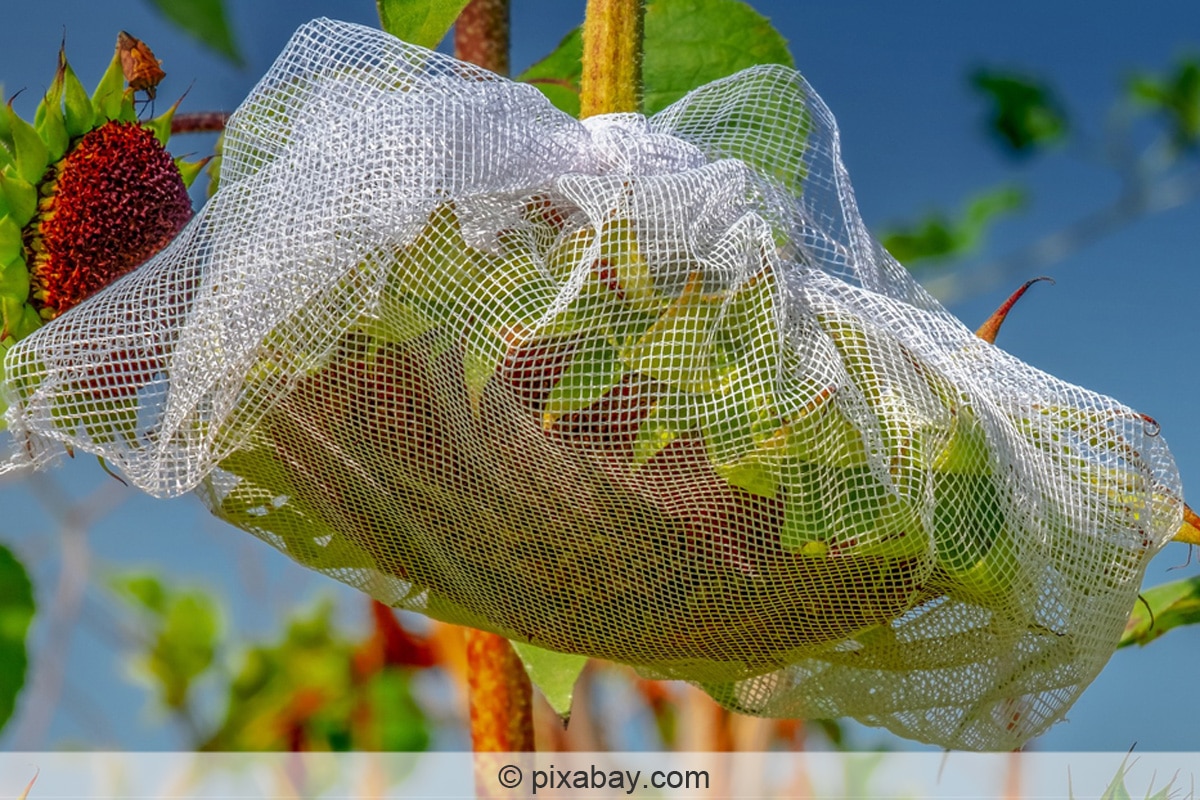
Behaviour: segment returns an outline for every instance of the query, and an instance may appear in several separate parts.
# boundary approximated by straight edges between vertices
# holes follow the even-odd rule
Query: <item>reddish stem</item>
[[[507,640],[493,633],[465,629],[468,683],[470,688],[470,721],[473,749],[476,753],[497,752],[528,752],[534,749],[532,698],[532,688],[523,665]],[[455,23],[455,57],[503,75],[509,72],[509,0],[471,0]],[[487,786],[486,775],[476,775],[479,790]]]
[[[230,112],[208,111],[176,114],[171,121],[171,134],[211,132],[222,132],[230,116]]]
[[[534,750],[532,706],[532,688],[523,665],[507,639],[492,633],[466,628],[466,638],[472,743],[474,752],[529,752]]]
[[[458,59],[474,64],[501,75],[509,74],[509,0],[472,0],[463,10],[455,24],[455,54]]]

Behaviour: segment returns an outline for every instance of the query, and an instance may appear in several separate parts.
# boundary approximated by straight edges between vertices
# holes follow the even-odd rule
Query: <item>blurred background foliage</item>
[[[153,713],[175,721],[184,747],[202,750],[413,750],[466,746],[466,683],[460,630],[395,612],[364,597],[335,604],[323,599],[291,605],[281,629],[257,638],[232,632],[219,590],[177,584],[168,576],[146,571],[106,571],[89,560],[86,531],[119,501],[119,492],[73,499],[50,476],[41,476],[31,485],[58,526],[64,577],[50,597],[45,648],[34,654],[54,675],[42,678],[58,690],[39,693],[40,702],[72,702],[61,693],[65,641],[75,626],[88,626],[119,645],[131,679],[144,686]],[[885,246],[943,299],[1033,274],[1143,217],[1195,201],[1200,191],[1200,55],[1182,55],[1164,72],[1139,71],[1114,88],[1100,139],[1088,139],[1065,97],[1053,86],[1053,77],[1002,66],[980,67],[963,76],[977,97],[978,130],[1013,167],[1013,177],[1000,185],[980,187],[951,208],[931,208],[876,231]],[[646,680],[618,665],[590,661],[575,687],[569,726],[539,697],[536,732],[541,749],[611,749],[750,750],[859,747],[869,743],[837,721],[758,720],[731,715],[689,685]],[[786,41],[752,5],[733,0],[653,0],[647,14],[646,101],[650,111],[663,107],[692,87],[757,62],[793,63]],[[1120,182],[1115,199],[987,264],[961,267],[980,250],[999,221],[1025,213],[1033,199],[1022,175],[1053,150],[1073,152]],[[10,550],[0,544],[0,728],[11,717],[26,675],[26,636],[35,608],[28,572]],[[147,6],[189,34],[216,58],[238,66],[246,62],[226,4],[247,0],[146,0]],[[1126,642],[1143,644],[1200,617],[1200,582],[1187,580],[1147,592],[1147,602],[1134,612]],[[521,75],[563,109],[577,111],[580,39],[575,30]],[[402,19],[404,2],[379,1],[382,18]],[[48,709],[29,712],[44,724]]]

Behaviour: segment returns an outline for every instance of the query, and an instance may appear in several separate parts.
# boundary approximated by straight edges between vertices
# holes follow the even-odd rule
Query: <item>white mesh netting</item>
[[[99,454],[141,488],[160,497],[196,490],[215,513],[310,566],[395,605],[547,647],[630,663],[649,676],[691,679],[732,709],[760,715],[855,718],[913,738],[957,748],[1015,748],[1059,718],[1112,654],[1149,559],[1180,525],[1182,498],[1173,459],[1143,417],[1113,400],[1051,378],[980,340],[943,309],[868,235],[857,212],[829,110],[795,71],[761,66],[699,89],[653,118],[622,114],[577,121],[553,109],[538,91],[361,27],[321,19],[302,28],[228,125],[220,191],[164,253],[10,350],[6,364],[12,438],[8,467],[47,463],[67,448]]]

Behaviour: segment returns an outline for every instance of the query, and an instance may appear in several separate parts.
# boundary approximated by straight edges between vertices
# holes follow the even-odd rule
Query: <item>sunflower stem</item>
[[[584,25],[581,88],[581,118],[607,113],[635,112],[640,109],[642,73],[643,0],[588,0]]]
[[[466,628],[466,647],[471,701],[470,708],[472,743],[474,752],[528,752],[534,749],[532,717],[532,688],[523,665],[508,640],[496,634]]]
[[[493,633],[465,628],[466,657],[469,688],[470,722],[473,750],[477,753],[534,751],[534,745],[531,683],[519,658],[507,640]],[[455,54],[460,60],[470,62],[499,74],[507,74],[509,70],[509,0],[471,0],[455,23]],[[491,776],[481,773],[476,775],[480,796],[489,796],[487,789]]]
[[[509,57],[510,35],[510,0],[472,0],[463,10],[455,23],[454,45],[456,57],[461,60],[472,63],[501,75],[508,75],[510,68]]]

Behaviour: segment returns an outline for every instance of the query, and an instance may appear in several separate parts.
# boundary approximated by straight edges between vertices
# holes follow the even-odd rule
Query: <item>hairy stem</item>
[[[463,10],[455,23],[454,45],[457,58],[477,65],[500,75],[508,75],[510,68],[509,57],[510,35],[510,0],[471,0]]]
[[[534,750],[532,688],[523,665],[507,640],[493,633],[466,629],[465,634],[472,746],[475,753],[530,751]],[[455,57],[500,74],[509,72],[509,0],[470,0],[455,24]],[[487,787],[486,775],[476,775],[479,789]]]
[[[531,685],[519,657],[505,638],[489,632],[466,629],[466,645],[470,691],[470,715],[473,750],[478,753],[491,752],[528,752],[534,749]]]
[[[588,0],[584,25],[581,88],[581,118],[605,113],[636,112],[640,109],[643,23],[643,0]]]

